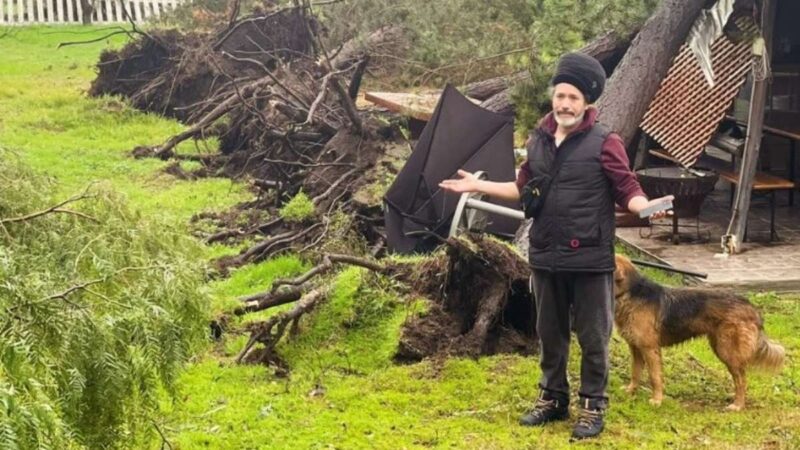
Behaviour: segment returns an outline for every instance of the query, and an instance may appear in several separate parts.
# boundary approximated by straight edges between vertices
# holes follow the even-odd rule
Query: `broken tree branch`
[[[210,126],[218,119],[229,112],[238,105],[237,100],[241,100],[238,92],[231,95],[225,100],[219,104],[211,111],[197,121],[193,126],[186,130],[169,138],[164,144],[153,148],[150,156],[156,157],[165,160],[171,158],[174,154],[173,150],[178,144],[199,134]],[[263,77],[243,87],[240,95],[248,95],[255,92],[260,88],[271,84],[273,80],[269,77]],[[137,153],[137,157],[144,156]]]
[[[57,204],[43,210],[39,211],[19,217],[0,219],[0,225],[11,223],[22,222],[30,220],[52,213],[64,213],[76,215],[98,223],[97,219],[96,219],[83,213],[62,208],[63,206],[88,198],[92,198],[93,196],[87,194],[89,186],[82,193],[71,197]]]
[[[234,315],[243,315],[248,313],[262,310],[296,301],[307,291],[312,288],[311,279],[326,274],[331,271],[335,264],[347,264],[362,267],[378,273],[388,273],[388,268],[376,262],[363,258],[350,255],[336,254],[325,254],[321,263],[299,276],[291,279],[279,279],[274,281],[270,290],[260,293],[241,298],[244,305],[233,310]]]
[[[323,300],[327,297],[327,288],[321,287],[309,292],[303,296],[298,304],[291,310],[283,313],[277,314],[265,322],[258,325],[251,333],[250,339],[243,349],[236,358],[236,363],[241,363],[256,343],[263,343],[265,346],[265,354],[260,358],[261,362],[268,362],[272,356],[277,343],[283,335],[288,324],[299,319],[303,315],[311,311]],[[273,330],[276,326],[277,328],[273,333]]]

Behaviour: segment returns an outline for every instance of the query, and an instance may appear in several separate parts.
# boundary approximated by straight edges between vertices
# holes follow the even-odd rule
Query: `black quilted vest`
[[[601,165],[602,145],[610,131],[597,122],[591,129],[570,134],[556,150],[553,136],[539,128],[527,150],[529,165],[534,178],[539,174],[549,172],[556,151],[568,153],[552,183],[542,211],[533,224],[530,234],[529,261],[533,268],[554,271],[603,272],[613,271],[615,267],[614,256],[615,224],[613,191]]]

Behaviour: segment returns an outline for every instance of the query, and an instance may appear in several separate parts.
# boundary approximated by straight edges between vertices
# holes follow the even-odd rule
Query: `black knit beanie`
[[[603,91],[606,79],[605,71],[600,63],[594,58],[588,55],[581,53],[569,53],[562,56],[558,64],[555,75],[551,81],[551,85],[554,86],[560,83],[567,83],[573,85],[582,92],[586,99],[587,103],[593,103],[599,98]]]

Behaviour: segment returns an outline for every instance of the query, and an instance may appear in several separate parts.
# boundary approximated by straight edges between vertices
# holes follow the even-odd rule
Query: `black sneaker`
[[[572,438],[577,439],[582,439],[594,437],[600,434],[604,428],[604,417],[605,409],[599,405],[598,400],[582,399],[582,403],[577,422],[573,429]]]
[[[519,423],[524,426],[539,426],[554,421],[564,420],[569,418],[568,402],[563,400],[552,397],[543,392],[537,400],[534,406],[530,411],[520,418]]]

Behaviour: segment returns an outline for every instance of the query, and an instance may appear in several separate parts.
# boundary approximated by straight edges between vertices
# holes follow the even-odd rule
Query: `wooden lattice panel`
[[[686,44],[682,47],[645,114],[641,128],[661,145],[668,153],[687,167],[694,165],[706,146],[744,82],[751,65],[752,39],[744,39],[734,42],[723,34],[712,43],[711,51],[715,85],[713,87],[708,84],[694,55]],[[744,28],[742,35],[751,36],[755,34],[755,26],[749,21],[738,21],[739,26]]]

